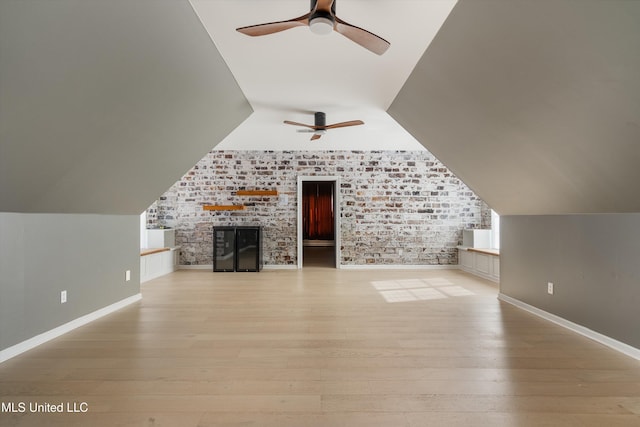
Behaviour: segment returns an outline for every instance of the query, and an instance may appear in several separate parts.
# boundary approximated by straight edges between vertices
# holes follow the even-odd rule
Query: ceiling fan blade
[[[300,133],[313,133],[317,131],[313,129],[312,129],[297,129],[297,132]]]
[[[342,122],[329,125],[326,126],[327,129],[331,129],[351,126],[362,125],[365,123],[364,122],[360,120],[354,120],[352,121]]]
[[[237,31],[250,36],[261,36],[279,32],[300,26],[308,26],[309,24],[308,18],[310,14],[308,12],[307,14],[290,20],[282,21],[260,24],[237,28],[236,31]]]
[[[378,55],[382,55],[389,48],[390,43],[382,38],[368,31],[350,24],[336,17],[335,31],[339,33],[372,52]]]
[[[321,138],[322,134],[316,134],[312,135],[310,139],[311,141],[316,140],[320,138]]]
[[[302,123],[285,120],[284,123],[287,124],[291,125],[300,126],[306,127],[311,129],[316,130],[319,128],[313,125],[310,125]]]

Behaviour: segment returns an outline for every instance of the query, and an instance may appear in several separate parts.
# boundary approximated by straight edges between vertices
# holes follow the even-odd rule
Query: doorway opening
[[[320,267],[339,268],[339,204],[338,179],[334,177],[298,177],[298,268],[309,267]]]

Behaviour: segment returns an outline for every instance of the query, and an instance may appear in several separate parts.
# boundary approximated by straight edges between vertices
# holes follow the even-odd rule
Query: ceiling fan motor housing
[[[320,127],[326,127],[326,116],[324,112],[316,112],[314,115],[315,121],[315,126]]]

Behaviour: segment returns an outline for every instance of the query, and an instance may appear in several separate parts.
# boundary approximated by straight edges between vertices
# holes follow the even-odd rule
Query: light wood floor
[[[304,268],[313,267],[335,268],[335,247],[314,247],[304,247],[303,252],[303,264]]]
[[[272,426],[276,427],[357,426],[640,426],[640,363],[580,336],[498,301],[496,286],[458,271],[361,271],[307,268],[256,273],[213,273],[206,271],[182,271],[142,284],[143,300],[0,365],[0,402],[87,403],[89,412],[65,414],[0,414],[0,425],[40,426]]]

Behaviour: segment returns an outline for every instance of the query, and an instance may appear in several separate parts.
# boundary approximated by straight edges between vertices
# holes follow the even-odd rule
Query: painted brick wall
[[[457,246],[461,241],[462,229],[487,227],[488,206],[431,154],[426,151],[405,152],[385,151],[368,152],[342,151],[295,152],[289,151],[219,151],[213,150],[188,172],[148,209],[148,224],[175,227],[177,244],[181,246],[180,263],[184,265],[212,265],[212,229],[214,225],[262,225],[264,236],[264,261],[266,265],[293,265],[297,263],[296,254],[297,176],[341,176],[341,217],[342,265],[442,265],[457,264]],[[288,196],[288,204],[281,204],[278,197],[243,197],[234,195],[239,189],[275,189]],[[201,209],[204,204],[247,204],[245,211],[211,212]]]

